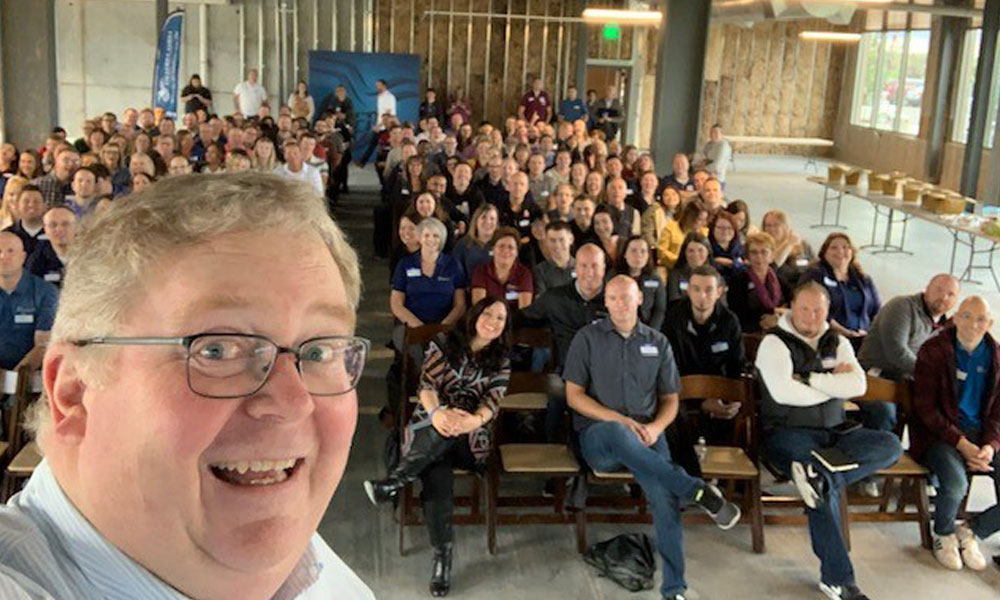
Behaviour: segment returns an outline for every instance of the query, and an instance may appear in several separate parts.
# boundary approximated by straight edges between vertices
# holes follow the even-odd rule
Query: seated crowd
[[[616,140],[617,128],[594,122],[576,101],[554,109],[537,82],[504,124],[473,123],[471,105],[459,89],[446,108],[429,89],[417,124],[397,120],[394,106],[379,115],[370,149],[381,185],[381,202],[375,212],[375,250],[390,261],[392,343],[401,361],[411,356],[420,365],[416,405],[410,415],[392,393],[385,414],[403,414],[400,458],[384,478],[364,482],[372,502],[392,501],[407,484],[420,479],[425,519],[434,553],[430,593],[444,597],[450,590],[453,543],[453,468],[482,472],[492,449],[493,431],[512,372],[551,370],[563,377],[567,393],[549,398],[542,435],[547,442],[572,442],[590,470],[630,470],[648,497],[662,563],[662,596],[674,600],[686,597],[680,511],[689,504],[702,508],[724,530],[736,525],[742,513],[690,460],[692,439],[725,440],[740,406],[706,398],[693,408],[679,402],[682,375],[756,376],[762,394],[759,410],[764,458],[782,475],[793,480],[807,508],[812,548],[821,562],[819,588],[832,600],[863,600],[841,531],[840,492],[849,485],[872,492],[873,475],[901,458],[901,427],[893,404],[865,403],[858,424],[846,418],[844,401],[864,394],[868,375],[915,382],[910,428],[911,454],[931,471],[935,487],[934,556],[948,569],[987,568],[978,543],[1000,530],[1000,506],[963,521],[958,518],[971,473],[989,474],[1000,490],[1000,349],[991,334],[991,308],[978,296],[967,297],[952,316],[961,291],[954,277],[939,274],[919,293],[882,302],[848,235],[831,233],[815,254],[780,211],[770,210],[755,227],[747,202],[726,198],[719,166],[702,152],[672,156],[670,173],[658,173],[653,156]],[[182,127],[148,109],[126,111],[121,123],[112,112],[85,123],[83,137],[72,144],[57,127],[38,151],[5,145],[0,153],[3,203],[0,207],[0,367],[40,366],[78,221],[93,219],[159,179],[190,173],[262,171],[305,182],[333,208],[346,183],[355,120],[342,87],[317,111],[303,84],[275,116],[261,103],[254,114],[215,115],[206,105],[184,115]],[[511,332],[520,327],[546,328],[554,339],[551,350],[514,346]],[[814,451],[834,447],[859,465],[837,473],[816,460]],[[406,348],[406,331],[426,325],[448,326],[424,348]],[[745,337],[758,340],[755,359],[748,358]],[[722,130],[715,125],[710,138],[718,144]],[[380,107],[387,88],[379,82]]]

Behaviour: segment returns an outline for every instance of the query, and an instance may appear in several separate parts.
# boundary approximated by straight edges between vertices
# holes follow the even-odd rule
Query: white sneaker
[[[962,570],[963,566],[963,562],[959,550],[959,544],[957,536],[954,534],[944,536],[935,535],[933,541],[933,553],[935,557],[941,565],[950,570],[957,571]]]
[[[975,571],[983,571],[988,567],[987,562],[980,549],[974,534],[968,526],[963,524],[957,527],[956,534],[961,552],[961,556],[965,566]]]

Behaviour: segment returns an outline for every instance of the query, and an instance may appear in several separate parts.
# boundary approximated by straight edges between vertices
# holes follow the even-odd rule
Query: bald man
[[[895,297],[882,306],[874,320],[858,354],[859,362],[870,375],[901,381],[912,379],[918,351],[925,341],[946,322],[948,312],[955,307],[960,291],[959,280],[948,274],[938,274],[931,279],[923,292],[911,295]],[[896,427],[896,408],[895,404],[867,402],[862,405],[863,424],[870,428],[891,431]]]
[[[637,315],[643,296],[634,279],[620,274],[607,283],[605,303],[609,316],[582,328],[571,343],[563,373],[568,404],[573,411],[573,421],[583,457],[591,469],[602,471],[627,470],[633,474],[646,493],[653,516],[657,549],[662,558],[662,596],[668,600],[683,599],[686,591],[680,508],[693,502],[706,511],[723,530],[733,527],[740,519],[740,508],[726,501],[718,489],[690,475],[674,462],[664,432],[678,415],[680,380],[669,342],[663,334],[641,323]]]
[[[25,269],[33,275],[37,276],[61,289],[67,261],[69,249],[74,238],[77,219],[75,212],[67,205],[51,207],[43,218],[44,226],[48,241],[41,242],[29,256],[25,263]]]
[[[950,570],[970,569],[983,570],[988,565],[977,544],[1000,530],[1000,504],[996,504],[964,523],[956,523],[958,512],[970,486],[968,472],[989,474],[1000,499],[1000,461],[997,456],[1000,445],[1000,348],[989,332],[994,320],[989,306],[981,297],[973,296],[963,301],[953,318],[953,324],[945,327],[920,348],[916,360],[913,405],[914,418],[910,424],[911,454],[937,476],[937,490],[933,528],[934,540],[933,552],[940,564]]]
[[[4,230],[0,235],[0,369],[14,370],[24,365],[37,369],[40,365],[55,315],[59,292],[53,285],[27,272],[24,268],[26,257],[23,241],[19,236]]]

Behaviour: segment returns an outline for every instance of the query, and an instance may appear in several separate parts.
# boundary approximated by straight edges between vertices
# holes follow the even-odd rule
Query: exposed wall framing
[[[449,96],[457,86],[464,86],[473,106],[474,120],[486,119],[498,122],[513,113],[531,78],[536,75],[543,77],[545,89],[558,101],[573,76],[573,24],[511,18],[525,15],[554,17],[576,15],[580,11],[576,0],[384,0],[376,2],[375,11],[379,25],[376,35],[378,48],[383,51],[416,53],[422,57],[421,85],[434,87],[442,98]],[[631,46],[623,29],[623,43],[628,45],[621,55],[627,59]],[[446,11],[453,14],[431,16],[424,13],[429,10]],[[491,14],[491,17],[465,17],[461,13]],[[618,57],[616,51],[605,49],[608,58]]]

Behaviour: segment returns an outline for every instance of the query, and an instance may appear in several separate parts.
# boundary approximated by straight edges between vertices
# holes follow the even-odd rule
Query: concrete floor
[[[359,390],[361,414],[347,471],[319,529],[336,552],[368,583],[380,599],[426,598],[431,555],[424,530],[415,526],[407,531],[409,553],[401,558],[396,548],[397,528],[390,508],[373,508],[362,493],[362,479],[381,474],[380,455],[386,432],[374,417],[385,398],[384,376],[392,357],[383,345],[390,333],[387,260],[373,258],[371,208],[376,201],[372,171],[353,172],[353,193],[343,201],[338,216],[362,256],[365,292],[359,317],[359,332],[373,340],[373,353]],[[487,554],[483,526],[456,527],[456,553],[452,597],[486,600],[659,598],[657,591],[631,594],[605,579],[596,577],[577,555],[571,526],[501,526],[498,535],[498,555]],[[807,530],[794,526],[766,526],[767,554],[751,553],[748,528],[741,526],[727,533],[707,525],[686,526],[687,577],[693,600],[824,599],[817,589],[818,563],[811,551]],[[1000,593],[1000,571],[950,573],[939,567],[930,554],[920,548],[916,524],[853,524],[853,560],[859,585],[874,600],[996,599]],[[821,188],[805,181],[802,158],[740,157],[727,185],[727,197],[747,200],[756,224],[766,209],[779,207],[789,213],[792,224],[817,248],[828,231],[808,228],[819,220]],[[945,230],[915,220],[910,223],[907,245],[914,256],[862,254],[863,267],[874,277],[883,299],[919,290],[934,273],[947,270],[952,240]],[[859,246],[870,239],[872,210],[865,202],[847,199],[840,219]],[[594,525],[589,530],[590,540],[603,540],[623,531],[652,531],[646,526]],[[981,293],[993,306],[1000,306],[1000,293],[991,286],[965,285],[962,294]],[[982,481],[976,484],[970,509],[992,504],[992,493]],[[998,535],[983,547],[988,555],[1000,551]]]

